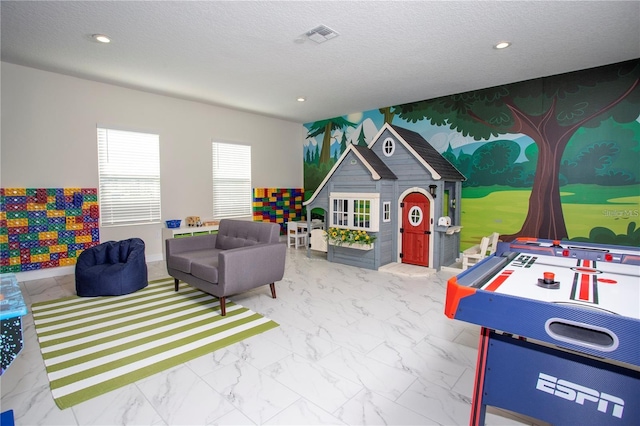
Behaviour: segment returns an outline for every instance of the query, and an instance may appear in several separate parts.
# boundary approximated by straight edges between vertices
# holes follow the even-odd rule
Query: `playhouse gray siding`
[[[339,192],[350,193],[364,193],[379,194],[381,186],[378,181],[372,180],[370,171],[366,168],[355,154],[351,152],[345,158],[335,171],[330,182],[327,184],[328,190],[326,195],[328,200],[331,193]],[[376,269],[379,264],[380,249],[380,245],[377,240],[374,244],[374,249],[367,251],[332,245],[328,245],[327,258],[330,261],[335,261],[345,264],[368,269]],[[327,213],[329,214],[329,206],[327,206]],[[355,164],[351,164],[352,160],[355,160]],[[330,224],[330,219],[325,222]]]
[[[458,232],[450,235],[438,230],[438,227],[435,228],[437,234],[439,234],[439,243],[437,255],[439,255],[440,266],[453,264],[459,256],[460,238],[460,233]],[[446,182],[445,188],[460,195],[462,188],[461,182]],[[461,220],[460,208],[455,208],[451,217],[453,224],[459,225]]]
[[[396,176],[398,181],[405,189],[414,186],[418,186],[423,187],[426,181],[427,177],[431,180],[427,170],[419,162],[389,131],[385,131],[371,148],[374,153],[384,161],[387,166]],[[383,146],[382,142],[388,137],[392,137],[395,142],[395,151],[392,156],[388,157],[382,152]]]
[[[383,265],[396,261],[395,255],[397,251],[397,200],[395,180],[381,182],[380,199],[380,230],[376,244],[380,246],[380,261],[379,265]],[[391,222],[384,222],[382,217],[383,211],[383,206],[384,202],[390,202],[391,210]]]

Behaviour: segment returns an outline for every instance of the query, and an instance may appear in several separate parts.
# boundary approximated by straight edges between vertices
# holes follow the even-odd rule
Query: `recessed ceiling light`
[[[305,102],[306,100],[306,98],[302,97],[298,97],[297,100],[299,102]]]
[[[110,43],[110,41],[111,41],[109,37],[103,34],[93,34],[92,37],[97,41],[103,43]]]
[[[512,44],[510,42],[502,41],[504,42],[500,42],[495,45],[494,48],[499,49],[503,49],[508,47]]]

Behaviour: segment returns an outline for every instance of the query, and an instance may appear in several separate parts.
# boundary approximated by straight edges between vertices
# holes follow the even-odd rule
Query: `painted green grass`
[[[626,234],[629,222],[635,222],[640,225],[640,185],[634,185],[618,187],[606,187],[595,185],[568,185],[561,188],[561,195],[564,216],[569,238],[588,237],[592,227],[605,227],[617,234]],[[486,236],[493,232],[504,234],[512,234],[518,231],[525,219],[529,201],[530,190],[515,190],[510,187],[491,186],[493,187],[467,188],[463,189],[462,210],[461,251],[480,242],[481,236]]]

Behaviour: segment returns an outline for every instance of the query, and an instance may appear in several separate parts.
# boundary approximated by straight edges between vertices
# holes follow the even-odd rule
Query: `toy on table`
[[[167,228],[179,228],[181,224],[181,220],[166,220],[166,224]]]
[[[203,226],[201,220],[199,216],[188,216],[185,221],[188,227],[198,227]]]

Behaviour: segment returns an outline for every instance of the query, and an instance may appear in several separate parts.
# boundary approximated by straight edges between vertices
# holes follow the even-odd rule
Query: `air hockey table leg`
[[[476,369],[476,374],[472,398],[472,405],[470,417],[470,426],[481,426],[485,424],[486,406],[483,402],[485,376],[486,370],[486,364],[491,330],[481,326],[478,348],[478,355]]]
[[[640,370],[626,365],[608,362],[604,359],[586,356],[575,351],[567,351],[554,346],[541,344],[522,337],[482,327],[480,337],[470,420],[471,425],[484,425],[487,406],[497,407],[554,424],[574,424],[598,426],[604,425],[635,426],[640,425],[640,406],[636,402],[640,393]]]

